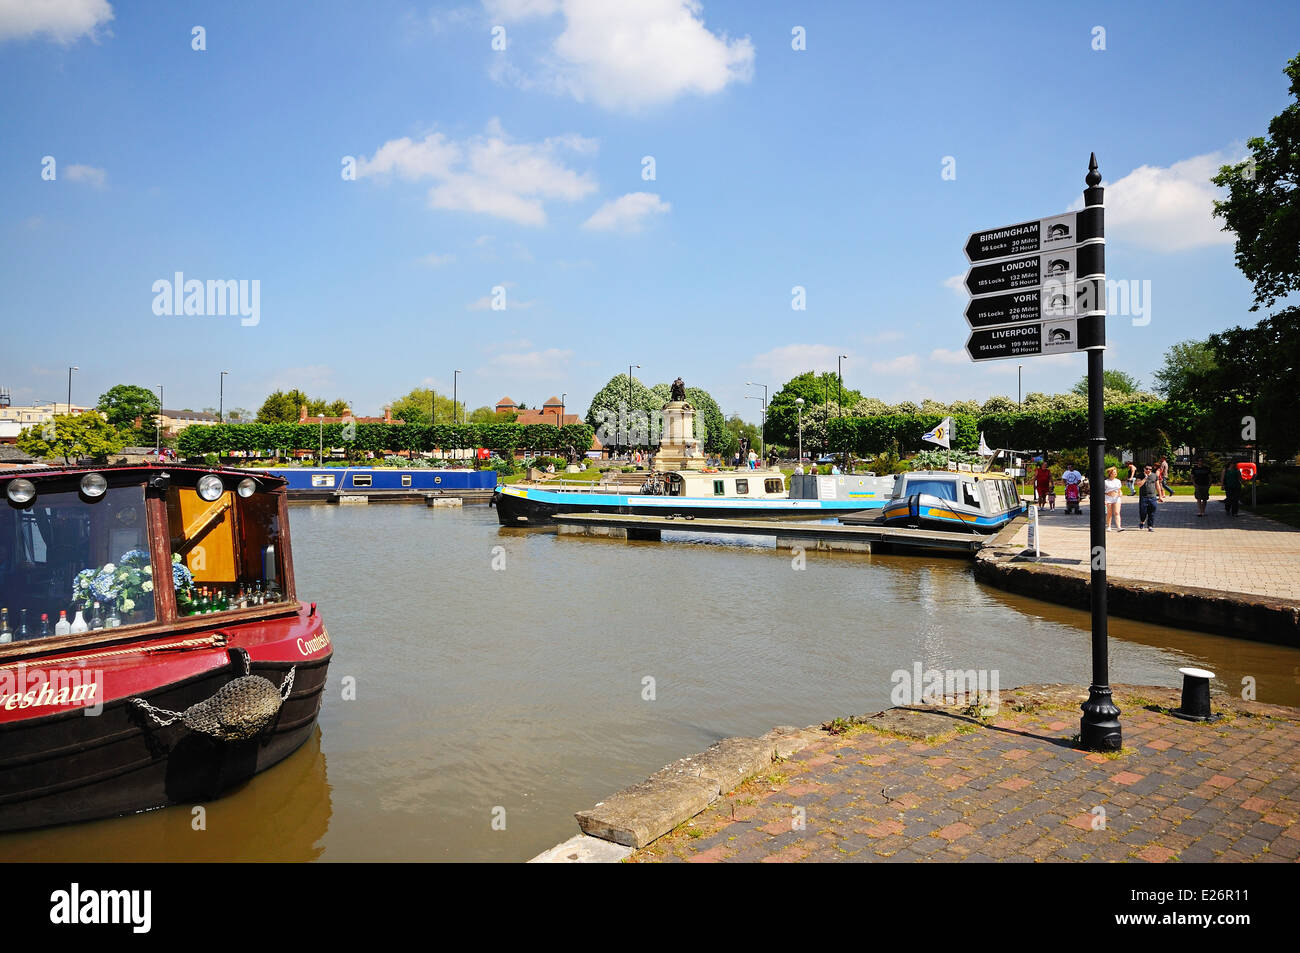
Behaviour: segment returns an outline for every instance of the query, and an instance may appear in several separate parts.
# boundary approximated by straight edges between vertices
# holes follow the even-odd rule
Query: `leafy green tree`
[[[726,419],[725,426],[728,436],[725,448],[722,452],[729,456],[734,455],[739,448],[742,439],[748,440],[750,446],[756,453],[760,449],[761,435],[758,426],[744,420],[736,413]]]
[[[1205,379],[1217,369],[1214,352],[1207,341],[1188,340],[1172,345],[1165,353],[1163,366],[1153,374],[1155,392],[1167,400],[1187,400],[1194,399],[1199,388]]]
[[[1251,310],[1271,306],[1279,299],[1300,289],[1300,145],[1300,55],[1284,66],[1293,101],[1269,122],[1268,136],[1248,139],[1249,157],[1242,162],[1223,166],[1212,182],[1229,190],[1226,199],[1215,202],[1214,215],[1224,220],[1224,229],[1236,233],[1235,260],[1242,273],[1253,283],[1255,303]]]
[[[465,409],[464,402],[454,401],[449,395],[436,394],[436,406],[433,389],[425,387],[416,387],[404,396],[392,402],[391,411],[393,418],[410,424],[427,425],[431,423],[431,406],[435,410],[438,424],[451,424],[456,421],[463,420]]]
[[[596,429],[597,435],[605,447],[624,447],[630,444],[644,447],[649,445],[649,417],[661,410],[664,402],[653,391],[634,376],[630,377],[625,373],[614,377],[592,397],[585,419],[586,423]]]
[[[288,392],[278,390],[269,395],[264,401],[257,414],[256,419],[258,423],[294,423],[298,421],[301,406],[310,402],[306,394],[294,388]]]
[[[135,385],[115,385],[99,397],[97,408],[110,425],[118,429],[130,430],[135,428],[136,419],[140,420],[140,430],[153,431],[155,426],[155,415],[161,410],[157,393],[148,388]]]
[[[23,430],[17,438],[17,446],[26,453],[45,459],[63,458],[65,465],[86,456],[101,464],[110,456],[121,452],[126,445],[126,432],[117,428],[98,413],[88,412],[76,415],[55,415],[48,424],[36,425]]]
[[[797,443],[798,413],[796,399],[801,397],[805,402],[803,409],[805,418],[813,406],[824,406],[833,401],[838,406],[841,399],[840,382],[836,372],[821,372],[807,371],[789,380],[770,399],[767,412],[766,436],[768,442],[785,446],[793,446]],[[860,392],[851,388],[843,388],[842,402],[846,412],[863,398]]]
[[[497,412],[493,407],[483,406],[470,412],[468,422],[474,424],[509,423],[513,423],[517,418],[517,414],[507,411]]]
[[[1008,413],[1015,413],[1020,409],[1020,405],[1016,400],[1004,395],[997,395],[989,398],[981,405],[980,414]]]
[[[1103,374],[1103,388],[1123,393],[1131,393],[1139,391],[1141,387],[1140,381],[1132,375],[1124,371],[1115,369],[1104,369]],[[1073,386],[1071,393],[1087,398],[1088,393],[1088,378],[1086,374]]]

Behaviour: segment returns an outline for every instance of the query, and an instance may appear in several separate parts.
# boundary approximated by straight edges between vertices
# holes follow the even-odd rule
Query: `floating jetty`
[[[865,521],[849,524],[847,517],[841,524],[774,520],[699,518],[593,513],[555,514],[554,521],[560,535],[624,539],[634,541],[660,541],[663,531],[775,537],[777,548],[868,553],[875,552],[919,549],[973,555],[990,539],[977,534],[891,526]]]

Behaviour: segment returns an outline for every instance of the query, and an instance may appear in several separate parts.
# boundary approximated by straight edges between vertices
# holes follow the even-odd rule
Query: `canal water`
[[[335,646],[330,681],[316,736],[290,759],[206,808],[202,831],[189,807],[0,837],[0,860],[69,860],[524,860],[577,832],[572,814],[669,763],[730,735],[754,735],[780,724],[800,726],[889,707],[894,673],[921,668],[986,670],[1005,688],[1032,682],[1087,684],[1090,670],[1088,614],[1000,592],[973,582],[968,561],[939,558],[808,554],[805,564],[765,543],[666,535],[664,543],[629,543],[499,528],[490,508],[436,509],[403,505],[352,507],[309,505],[291,511],[299,594],[319,604]],[[1177,667],[1193,663],[1216,671],[1218,689],[1238,692],[1244,675],[1256,678],[1259,701],[1300,705],[1300,651],[1111,619],[1111,678],[1116,682],[1178,685]]]

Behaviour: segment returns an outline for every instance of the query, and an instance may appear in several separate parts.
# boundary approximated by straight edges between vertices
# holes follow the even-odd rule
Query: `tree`
[[[725,420],[725,428],[728,435],[725,448],[722,452],[728,456],[733,456],[739,448],[742,439],[748,441],[749,446],[757,453],[762,440],[759,429],[756,425],[743,420],[739,415],[734,414]]]
[[[840,383],[837,373],[807,371],[787,381],[771,398],[767,410],[766,435],[768,442],[793,447],[797,441],[798,417],[796,398],[802,398],[805,402],[803,409],[805,417],[814,405],[823,406],[831,402],[840,403]],[[846,412],[863,398],[860,391],[845,387],[842,392],[842,402]]]
[[[108,423],[115,428],[129,430],[135,428],[136,420],[140,419],[140,430],[153,430],[155,426],[154,416],[161,409],[157,395],[152,389],[135,385],[115,385],[99,397],[97,409],[102,412]]]
[[[434,407],[438,425],[456,422],[470,422],[463,419],[465,407],[463,402],[453,400],[448,395],[436,394],[436,405],[432,403],[435,399],[433,389],[425,387],[416,387],[404,396],[392,402],[390,410],[394,419],[403,421],[408,424],[429,425],[431,421],[430,407]]]
[[[48,424],[36,425],[23,430],[16,440],[17,446],[25,452],[40,458],[62,457],[66,465],[74,460],[86,457],[102,463],[110,456],[121,452],[126,443],[125,432],[114,426],[98,413],[89,412],[77,415],[55,415]]]
[[[286,393],[280,390],[275,391],[265,399],[256,417],[257,423],[294,423],[298,421],[301,407],[309,402],[307,395],[300,390],[294,389]]]
[[[1223,166],[1212,182],[1229,190],[1227,198],[1214,204],[1214,216],[1224,219],[1224,229],[1236,233],[1235,257],[1239,269],[1254,284],[1254,309],[1270,306],[1300,286],[1300,168],[1300,55],[1287,63],[1284,72],[1289,78],[1292,102],[1269,122],[1268,136],[1248,139],[1249,157],[1239,164]]]
[[[1207,377],[1217,369],[1215,354],[1208,341],[1187,340],[1172,345],[1164,354],[1164,365],[1153,374],[1155,392],[1167,400],[1192,400]]]
[[[1103,374],[1103,388],[1121,393],[1132,393],[1140,391],[1141,387],[1139,379],[1124,371],[1116,369],[1104,369]],[[1085,374],[1072,388],[1071,393],[1087,398],[1088,392],[1088,378]]]
[[[586,423],[596,429],[598,437],[604,447],[649,446],[650,416],[658,413],[665,402],[657,397],[654,392],[639,380],[624,373],[614,377],[592,397],[585,419]]]
[[[1224,220],[1224,229],[1236,233],[1235,256],[1239,269],[1253,283],[1254,311],[1271,306],[1300,288],[1300,150],[1300,59],[1297,55],[1283,68],[1290,81],[1291,103],[1269,122],[1268,136],[1248,139],[1249,156],[1244,162],[1222,167],[1212,181],[1228,190],[1228,197],[1215,203],[1214,214]],[[1300,307],[1287,308],[1249,328],[1235,327],[1210,336],[1208,343],[1218,366],[1203,377],[1198,397],[1213,402],[1216,415],[1241,416],[1241,442],[1253,443],[1245,418],[1258,428],[1258,442],[1277,456],[1287,456],[1300,446],[1300,422],[1294,412],[1296,375],[1300,367]]]

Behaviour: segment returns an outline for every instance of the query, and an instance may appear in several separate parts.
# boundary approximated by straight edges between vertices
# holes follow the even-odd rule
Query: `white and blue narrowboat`
[[[991,533],[1000,529],[1025,510],[1014,480],[1005,474],[986,472],[917,471],[897,475],[892,499],[883,508],[881,519],[885,524],[930,529]]]
[[[553,524],[556,513],[610,513],[708,519],[715,518],[812,520],[834,518],[883,506],[888,501],[893,479],[870,476],[825,478],[820,499],[814,491],[809,498],[794,497],[787,491],[783,474],[778,470],[705,471],[685,470],[653,475],[639,493],[611,492],[598,487],[588,490],[498,485],[493,500],[502,526],[542,526]]]

